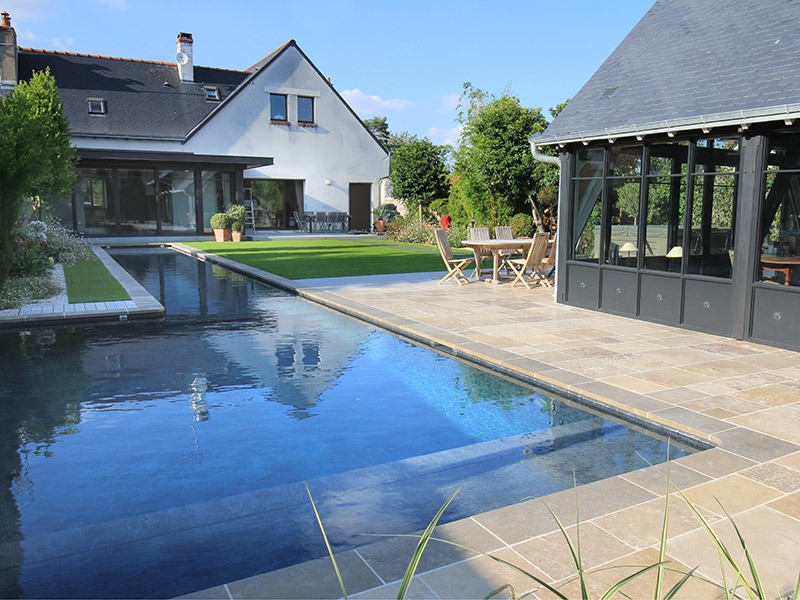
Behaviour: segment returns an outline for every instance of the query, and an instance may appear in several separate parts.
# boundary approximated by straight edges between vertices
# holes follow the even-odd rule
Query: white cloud
[[[68,36],[64,38],[55,38],[52,40],[53,48],[59,51],[67,51],[71,47],[74,42],[74,38]]]
[[[39,39],[39,37],[31,31],[26,30],[24,31],[18,31],[18,43],[23,46],[28,45],[33,45],[37,43]]]
[[[439,101],[440,105],[439,112],[447,112],[455,110],[458,106],[460,102],[461,95],[457,93],[447,95],[443,96],[434,96]]]
[[[393,112],[405,110],[414,104],[410,100],[402,99],[384,99],[376,95],[368,95],[363,93],[359,88],[349,90],[342,90],[341,95],[353,109],[357,113],[361,116],[382,116],[389,112]]]
[[[432,128],[428,130],[427,136],[432,141],[440,145],[448,145],[455,146],[458,144],[462,130],[462,126],[457,126],[452,128]]]

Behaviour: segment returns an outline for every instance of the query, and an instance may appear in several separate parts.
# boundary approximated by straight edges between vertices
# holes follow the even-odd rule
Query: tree
[[[70,144],[68,121],[64,118],[55,81],[48,71],[34,73],[30,81],[19,83],[10,96],[0,98],[0,212],[0,288],[8,277],[13,255],[13,232],[26,199],[39,196],[67,194],[74,183],[76,175],[74,149]]]
[[[386,117],[378,117],[376,116],[363,121],[365,126],[369,129],[382,146],[388,149],[390,134]]]
[[[436,146],[426,138],[421,139],[404,133],[397,136],[393,136],[389,143],[391,155],[390,178],[392,182],[393,196],[404,203],[409,208],[416,208],[421,218],[423,208],[430,204],[434,199],[447,197],[449,188],[447,163],[446,165],[447,148],[440,146]]]
[[[540,109],[522,107],[518,99],[507,92],[497,98],[465,82],[458,119],[463,128],[461,142],[455,154],[454,189],[453,203],[462,205],[463,211],[478,223],[492,225],[507,222],[514,213],[528,212],[529,196],[537,194],[551,178],[557,182],[557,169],[551,165],[539,165],[532,156],[529,141],[530,136],[544,129],[548,124]],[[554,177],[548,172],[552,170],[556,173]]]

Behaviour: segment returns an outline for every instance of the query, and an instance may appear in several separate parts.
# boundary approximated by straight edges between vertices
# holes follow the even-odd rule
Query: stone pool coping
[[[476,282],[467,286],[436,285],[437,274],[415,274],[292,281],[175,243],[174,249],[296,293],[307,299],[397,333],[431,347],[546,387],[566,390],[574,397],[639,422],[645,421],[711,444],[715,447],[671,462],[669,479],[697,506],[731,547],[738,547],[733,530],[715,498],[719,498],[742,530],[768,588],[777,597],[793,588],[800,565],[800,389],[800,353],[553,303],[551,290],[491,286]],[[538,499],[521,499],[520,503],[441,526],[437,535],[510,561],[575,596],[577,590],[565,544],[547,506],[569,527],[574,525],[577,499],[583,557],[587,567],[656,563],[666,490],[665,466],[648,467]],[[408,597],[441,598],[482,597],[505,583],[512,583],[517,594],[529,592],[535,597],[552,597],[542,587],[486,556],[438,543],[427,548]],[[342,596],[329,559],[323,558],[188,595],[209,598],[334,598]],[[394,596],[415,543],[407,538],[392,538],[337,555],[351,597],[378,598]],[[721,581],[718,558],[708,538],[680,497],[671,493],[668,557],[679,569],[688,564],[713,581]],[[684,596],[707,597],[715,591],[709,584],[693,579]],[[643,578],[628,588],[628,595],[652,595]],[[605,575],[612,582],[622,578],[624,570]]]
[[[640,422],[652,422],[716,446],[670,463],[670,479],[698,506],[732,548],[738,543],[715,498],[734,516],[759,564],[769,594],[778,597],[793,588],[800,565],[800,353],[556,304],[550,290],[475,283],[463,287],[435,284],[441,274],[415,274],[292,281],[176,243],[174,249],[258,279],[434,348],[542,386],[567,390],[573,397]],[[580,508],[580,538],[586,567],[655,563],[666,493],[664,466],[645,468],[541,498],[521,499],[519,503],[440,526],[435,535],[509,561],[558,586],[570,597],[578,594],[565,544],[545,503],[574,534],[576,503]],[[518,595],[529,592],[535,597],[552,597],[528,579],[485,556],[436,542],[428,547],[408,595],[412,598],[478,598],[509,582]],[[319,559],[188,595],[205,598],[334,598],[342,596],[329,559]],[[390,538],[337,556],[350,596],[363,598],[394,597],[415,542],[407,538]],[[26,312],[0,319],[0,329],[119,320],[122,315],[158,318],[164,309],[99,247],[95,251],[128,291],[136,307],[99,305]],[[719,562],[707,537],[680,498],[671,495],[668,557],[678,568],[689,564],[711,580],[719,580]],[[696,579],[681,597],[710,597],[716,590]],[[641,579],[626,590],[631,597],[652,596],[652,580]],[[606,580],[615,581],[631,570],[606,573]]]

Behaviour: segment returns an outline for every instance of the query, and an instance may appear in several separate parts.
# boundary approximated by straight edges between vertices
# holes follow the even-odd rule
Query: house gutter
[[[537,144],[537,140],[541,135],[541,133],[537,133],[529,138],[529,141],[533,156],[537,161],[556,165],[560,167],[561,164],[560,157],[542,154],[539,150]]]

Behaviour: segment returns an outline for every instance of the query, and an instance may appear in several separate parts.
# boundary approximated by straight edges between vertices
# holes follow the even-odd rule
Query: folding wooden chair
[[[462,270],[475,260],[475,257],[459,258],[454,257],[445,231],[441,229],[436,229],[435,233],[437,245],[448,272],[438,283],[439,284],[451,278],[455,280],[460,287],[464,283],[469,283],[469,279]]]
[[[549,252],[546,251],[546,256],[542,259],[541,266],[541,282],[543,286],[552,287],[554,284],[555,266],[557,235],[556,233],[551,241],[549,241],[547,246]]]
[[[500,250],[499,255],[501,262],[501,266],[505,271],[507,276],[510,275],[510,269],[506,261],[512,258],[519,258],[523,255],[516,250]],[[514,239],[512,228],[511,226],[499,226],[499,225],[494,228],[495,239],[501,240]]]
[[[480,278],[482,261],[493,256],[490,250],[482,248],[473,248],[473,250],[475,261],[475,268],[471,276],[473,277]],[[491,239],[489,229],[488,227],[471,227],[469,230],[469,240],[487,240]]]
[[[529,282],[539,283],[545,279],[542,275],[542,261],[546,253],[549,236],[546,232],[534,233],[532,245],[524,258],[510,258],[506,260],[507,263],[516,276],[512,284],[513,288],[520,280],[525,285],[527,289],[531,289]],[[526,271],[531,268],[531,276],[526,279]]]

